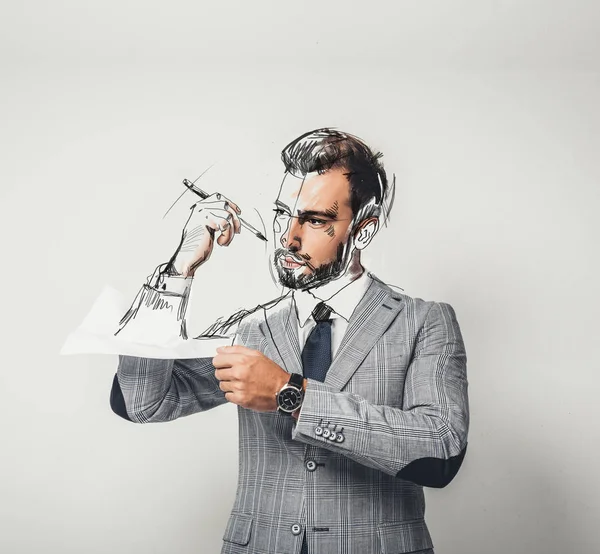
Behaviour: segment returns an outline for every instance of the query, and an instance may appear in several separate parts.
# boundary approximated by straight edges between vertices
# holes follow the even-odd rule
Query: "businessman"
[[[316,554],[433,553],[433,543],[425,521],[424,487],[446,487],[457,474],[466,452],[469,420],[465,347],[453,308],[448,303],[428,301],[398,293],[363,268],[361,257],[387,217],[394,196],[379,155],[357,137],[331,129],[318,129],[296,139],[283,149],[284,177],[274,202],[274,270],[286,293],[275,300],[217,322],[206,331],[205,336],[235,335],[235,344],[218,349],[216,357],[190,360],[158,360],[121,356],[111,392],[111,409],[126,419],[139,423],[169,421],[230,402],[238,405],[240,473],[234,505],[223,535],[222,554]],[[185,319],[187,300],[196,273],[209,259],[215,244],[226,248],[242,229],[238,205],[217,193],[194,205],[172,258],[155,270],[120,323],[119,334],[135,336],[136,326],[153,321],[166,334],[186,336]]]

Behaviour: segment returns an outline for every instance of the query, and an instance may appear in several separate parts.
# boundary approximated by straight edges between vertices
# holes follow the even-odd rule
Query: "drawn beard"
[[[335,260],[321,265],[308,274],[295,274],[296,269],[285,268],[279,262],[280,259],[291,254],[296,255],[285,249],[277,249],[273,258],[275,268],[277,272],[280,284],[287,288],[296,290],[312,288],[323,285],[332,280],[340,276],[345,270],[347,265],[349,249],[346,248],[346,244],[340,243],[338,247]]]

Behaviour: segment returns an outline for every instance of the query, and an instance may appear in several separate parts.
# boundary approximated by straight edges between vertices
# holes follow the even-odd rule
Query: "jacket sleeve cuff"
[[[323,412],[324,396],[334,392],[332,388],[326,384],[312,379],[308,379],[303,401],[296,424],[292,430],[292,439],[313,445],[332,449],[339,451],[341,446],[347,446],[335,441],[330,440],[327,436],[319,433],[319,428],[322,430],[326,428],[333,432],[336,428],[329,422],[323,420]],[[342,430],[337,426],[337,431]]]

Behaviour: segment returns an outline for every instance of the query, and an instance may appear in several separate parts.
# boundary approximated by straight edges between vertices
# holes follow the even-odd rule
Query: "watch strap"
[[[304,379],[303,375],[296,373],[292,373],[288,382],[288,384],[293,386],[301,390],[303,389],[303,385]]]

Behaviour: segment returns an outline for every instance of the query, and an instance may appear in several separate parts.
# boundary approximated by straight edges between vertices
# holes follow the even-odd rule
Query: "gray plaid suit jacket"
[[[466,453],[469,418],[465,349],[453,307],[445,303],[430,302],[400,294],[372,276],[370,286],[356,309],[324,383],[310,380],[298,421],[277,412],[261,413],[239,407],[239,482],[234,505],[224,533],[222,554],[299,554],[304,533],[312,554],[396,554],[412,552],[433,552],[433,543],[424,519],[425,508],[423,486],[444,487],[454,478]],[[168,421],[225,404],[210,358],[190,360],[156,360],[121,356],[110,400],[115,413],[137,423]],[[263,353],[290,372],[302,373],[296,314],[291,295],[267,311],[259,310],[242,319],[237,330],[238,342]],[[333,442],[314,432],[318,426],[344,431],[344,442]]]

